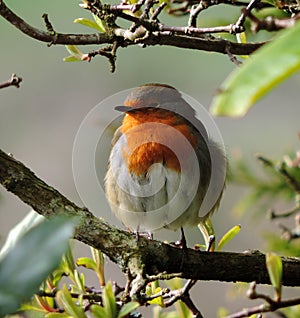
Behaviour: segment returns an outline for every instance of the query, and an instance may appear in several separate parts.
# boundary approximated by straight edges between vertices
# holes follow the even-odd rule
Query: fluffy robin
[[[113,138],[108,170],[105,180],[105,186],[107,198],[112,211],[128,229],[138,232],[143,231],[150,233],[161,228],[175,230],[189,226],[204,225],[209,217],[216,209],[222,196],[225,180],[225,171],[226,165],[224,153],[217,144],[210,139],[204,126],[196,117],[194,109],[184,100],[179,92],[171,86],[159,84],[147,84],[134,89],[125,100],[123,106],[117,106],[116,110],[125,113],[121,126],[117,129]]]

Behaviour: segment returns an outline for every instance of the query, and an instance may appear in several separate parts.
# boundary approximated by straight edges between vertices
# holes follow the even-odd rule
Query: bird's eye
[[[150,103],[149,106],[150,107],[155,108],[159,107],[159,103],[153,102],[154,103]]]

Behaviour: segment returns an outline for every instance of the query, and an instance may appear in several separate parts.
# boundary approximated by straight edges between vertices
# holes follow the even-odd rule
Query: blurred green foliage
[[[12,237],[13,243],[7,242],[0,258],[0,314],[1,316],[15,312],[19,307],[21,303],[29,299],[34,293],[38,291],[38,287],[43,280],[58,264],[68,245],[68,239],[72,236],[74,224],[74,219],[58,217],[48,221],[42,221],[35,225],[31,224],[29,230],[28,227],[25,234],[21,231]]]

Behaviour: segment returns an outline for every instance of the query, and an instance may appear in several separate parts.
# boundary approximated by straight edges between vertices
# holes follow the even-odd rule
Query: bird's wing
[[[113,147],[122,135],[121,128],[120,126],[119,128],[117,128],[114,134],[113,138],[111,142],[111,146]]]

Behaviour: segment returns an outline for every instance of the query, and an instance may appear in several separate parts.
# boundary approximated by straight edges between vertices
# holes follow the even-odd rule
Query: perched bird
[[[121,126],[117,129],[113,138],[107,174],[105,178],[105,188],[108,201],[113,212],[129,230],[138,232],[145,231],[149,233],[162,228],[174,230],[188,226],[204,225],[206,221],[218,206],[221,198],[225,182],[226,159],[223,150],[211,140],[203,124],[196,118],[194,109],[184,100],[179,92],[171,86],[160,84],[146,84],[133,90],[125,100],[123,105],[114,109],[125,113]]]

